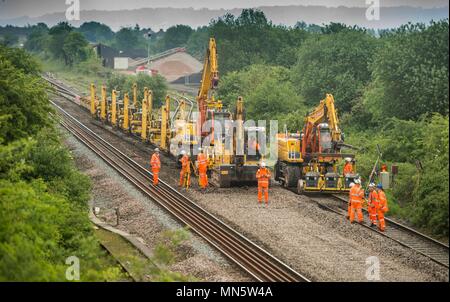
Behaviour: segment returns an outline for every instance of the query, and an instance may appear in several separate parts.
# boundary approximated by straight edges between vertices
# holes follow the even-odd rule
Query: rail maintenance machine
[[[259,162],[261,158],[260,154],[249,152],[249,140],[251,137],[260,139],[265,138],[265,127],[245,127],[245,115],[244,102],[241,97],[238,98],[235,109],[233,113],[223,107],[222,101],[215,98],[214,94],[219,82],[218,59],[215,38],[210,38],[205,58],[201,85],[198,92],[197,98],[197,102],[199,113],[197,132],[200,136],[203,148],[207,155],[208,161],[208,169],[213,183],[219,187],[230,187],[231,185],[248,184],[257,184],[256,173],[259,167]],[[212,127],[205,127],[206,121],[212,121]],[[235,127],[231,129],[227,126],[228,122],[233,122]],[[213,127],[220,123],[221,131]],[[233,144],[226,144],[227,141]]]
[[[350,148],[355,148],[350,145],[345,144],[343,140],[343,135],[339,127],[339,122],[336,109],[335,108],[333,95],[327,94],[325,99],[320,101],[320,104],[310,113],[305,117],[303,129],[300,133],[288,133],[286,129],[284,133],[277,134],[278,154],[278,159],[275,166],[275,180],[280,181],[286,188],[296,188],[298,195],[307,192],[338,193],[350,192],[350,183],[360,176],[356,173],[355,154],[349,154],[341,153],[341,148],[345,147]],[[344,174],[343,169],[344,161],[351,165],[351,171]]]

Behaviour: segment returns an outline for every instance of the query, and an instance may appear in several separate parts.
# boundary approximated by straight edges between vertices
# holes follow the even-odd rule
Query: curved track
[[[224,223],[184,196],[162,180],[157,187],[152,185],[152,174],[145,168],[134,161],[86,127],[57,105],[52,102],[57,109],[61,125],[105,161],[109,165],[133,184],[151,199],[163,207],[180,221],[208,242],[258,281],[276,281],[289,282],[310,281],[306,277],[297,272],[269,253]],[[62,93],[66,97],[75,97],[74,93],[63,87],[58,87],[57,91]]]

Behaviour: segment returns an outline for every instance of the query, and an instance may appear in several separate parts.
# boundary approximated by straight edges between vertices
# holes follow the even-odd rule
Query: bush
[[[111,91],[115,89],[119,91],[123,94],[127,92],[132,99],[132,88],[134,83],[136,83],[138,88],[138,103],[142,103],[141,102],[144,96],[143,94],[145,86],[146,87],[153,91],[153,107],[160,107],[164,100],[167,93],[167,82],[162,76],[158,75],[152,76],[146,75],[141,73],[135,76],[133,75],[130,76],[126,75],[114,75],[108,79],[107,85],[107,89]]]

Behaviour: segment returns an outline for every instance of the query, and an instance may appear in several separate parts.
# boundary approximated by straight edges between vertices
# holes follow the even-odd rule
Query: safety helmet
[[[198,151],[202,152],[200,151],[203,151],[203,148],[199,147],[198,150]]]
[[[355,185],[355,183],[351,182],[349,185],[350,189],[351,188]]]
[[[349,157],[346,157],[345,160],[346,162],[350,162],[353,160]]]
[[[154,151],[156,152],[160,152],[160,149],[159,148],[155,148]]]
[[[260,166],[263,168],[266,167],[266,163],[265,162],[261,162]]]
[[[375,187],[375,184],[374,183],[370,183],[369,186],[370,187]]]
[[[378,183],[377,186],[378,189],[383,189],[382,183]]]
[[[187,154],[186,153],[186,151],[185,150],[181,150],[180,154],[183,155]]]
[[[361,180],[358,178],[354,180],[354,183],[357,184],[361,184]]]

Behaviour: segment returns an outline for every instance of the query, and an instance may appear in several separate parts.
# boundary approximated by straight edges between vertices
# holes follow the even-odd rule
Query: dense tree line
[[[91,225],[87,215],[90,184],[89,178],[76,171],[70,152],[63,146],[56,128],[49,115],[52,111],[49,104],[45,84],[39,77],[40,70],[36,61],[23,51],[0,46],[0,231],[0,281],[65,281],[67,267],[66,258],[73,255],[80,258],[81,280],[88,281],[115,280],[120,272],[119,266],[106,258],[104,252],[94,237]]]
[[[449,118],[448,71],[449,50],[448,45],[448,20],[423,24],[408,24],[397,29],[385,31],[376,38],[372,31],[333,23],[313,31],[305,31],[305,36],[296,43],[289,42],[286,46],[280,45],[278,49],[290,47],[295,61],[285,65],[266,49],[262,50],[257,38],[267,41],[269,24],[260,16],[242,15],[237,20],[227,16],[213,24],[212,28],[219,26],[216,31],[219,35],[218,44],[222,43],[219,66],[222,76],[218,95],[227,103],[234,102],[238,95],[243,96],[247,111],[247,117],[255,119],[278,119],[280,128],[285,124],[292,131],[301,131],[305,113],[313,108],[328,92],[334,95],[348,143],[363,148],[357,154],[359,171],[364,179],[368,176],[377,156],[377,143],[383,151],[383,163],[399,165],[400,174],[394,178],[393,188],[387,191],[392,205],[390,214],[399,216],[435,234],[448,236],[449,219],[448,210],[449,174],[448,147]],[[251,37],[247,40],[241,38],[235,28],[241,26],[251,28]],[[232,71],[223,73],[223,64]],[[255,44],[257,50],[250,52]]]

